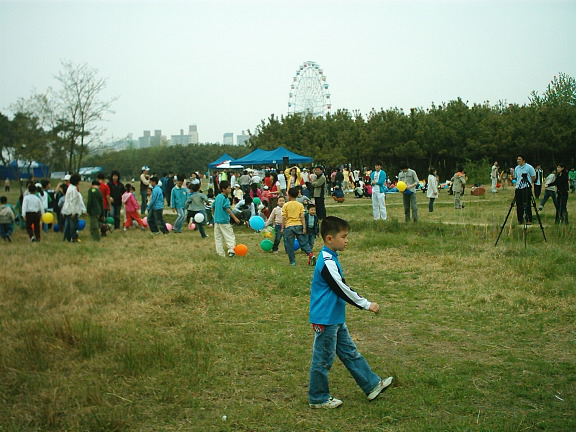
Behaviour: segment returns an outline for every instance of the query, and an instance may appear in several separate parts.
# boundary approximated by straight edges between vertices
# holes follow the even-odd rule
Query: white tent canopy
[[[215,169],[241,169],[245,167],[242,165],[230,164],[231,160],[228,160],[216,165]]]

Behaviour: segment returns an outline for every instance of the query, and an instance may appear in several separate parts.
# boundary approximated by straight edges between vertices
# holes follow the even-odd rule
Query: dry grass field
[[[245,227],[235,227],[237,242],[248,245],[249,255],[225,260],[216,256],[212,235],[203,241],[197,231],[153,237],[148,231],[116,231],[96,244],[85,229],[81,234],[82,244],[63,243],[59,233],[48,233],[40,243],[30,244],[24,231],[16,231],[12,243],[2,243],[0,293],[0,431],[538,431],[576,431],[576,262],[575,195],[569,196],[570,226],[554,226],[553,204],[548,203],[542,215],[548,242],[544,242],[537,223],[527,230],[525,248],[523,228],[509,222],[497,247],[494,243],[512,200],[511,190],[480,197],[465,196],[465,210],[453,210],[451,197],[443,192],[432,215],[428,213],[426,195],[419,193],[420,222],[405,224],[400,195],[388,196],[389,221],[372,221],[370,200],[348,197],[343,205],[330,204],[327,213],[348,219],[352,226],[349,248],[340,255],[347,281],[367,298],[382,304],[379,316],[348,307],[347,322],[358,347],[378,374],[395,376],[394,386],[370,404],[338,360],[330,373],[332,394],[345,402],[341,408],[324,412],[307,408],[307,387],[313,334],[307,319],[311,273],[304,255],[297,255],[297,267],[290,267],[284,252],[274,255],[259,250],[260,235]]]

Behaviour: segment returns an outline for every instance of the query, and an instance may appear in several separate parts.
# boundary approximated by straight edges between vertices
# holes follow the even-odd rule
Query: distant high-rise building
[[[189,143],[189,135],[184,135],[184,131],[182,128],[179,135],[171,135],[171,145],[188,145]]]
[[[231,132],[227,133],[224,133],[223,138],[223,144],[226,145],[233,145],[234,134]]]
[[[190,139],[189,143],[192,144],[198,144],[199,142],[199,138],[197,129],[197,125],[194,124],[189,126],[189,135]]]
[[[198,144],[199,142],[198,138],[197,125],[190,125],[188,134],[185,135],[183,129],[180,130],[180,135],[171,135],[171,145],[181,145]]]
[[[161,130],[154,130],[154,136],[151,136],[151,132],[148,130],[143,130],[143,136],[138,138],[139,144],[139,148],[145,148],[150,147],[157,146],[161,144],[162,140]]]
[[[148,130],[144,130],[143,132],[143,136],[138,138],[139,142],[139,148],[145,148],[150,147],[150,131]]]
[[[249,135],[245,134],[245,131],[242,131],[242,134],[238,135],[237,136],[237,145],[244,145],[249,138]]]

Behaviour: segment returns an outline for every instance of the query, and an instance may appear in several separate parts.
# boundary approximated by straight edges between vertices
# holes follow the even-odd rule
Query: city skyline
[[[528,103],[531,91],[542,92],[559,71],[576,77],[576,57],[572,54],[576,41],[576,1],[431,1],[288,1],[283,3],[262,1],[108,1],[0,0],[0,110],[5,113],[16,100],[58,85],[54,77],[61,69],[61,59],[91,66],[109,81],[103,98],[119,97],[103,124],[108,130],[103,141],[117,140],[153,128],[176,134],[192,120],[199,128],[200,142],[222,142],[225,131],[253,131],[271,115],[287,115],[290,88],[299,66],[308,60],[320,64],[330,88],[332,113],[341,108],[368,114],[372,108],[425,108],[459,98],[471,103]]]

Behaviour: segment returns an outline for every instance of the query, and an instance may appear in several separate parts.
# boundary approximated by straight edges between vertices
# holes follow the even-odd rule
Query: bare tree
[[[114,97],[108,100],[102,100],[102,94],[107,85],[107,79],[100,77],[97,69],[91,67],[86,64],[77,64],[67,61],[62,62],[63,69],[55,78],[62,84],[62,88],[57,94],[58,111],[63,114],[59,121],[59,131],[64,134],[68,143],[67,155],[68,171],[76,171],[80,168],[83,158],[88,152],[90,145],[96,143],[104,131],[100,124],[106,113],[112,113],[111,105],[119,97]]]
[[[50,155],[44,154],[44,160],[53,160],[57,157],[60,161],[59,165],[66,160],[65,166],[69,172],[77,172],[81,166],[82,161],[91,148],[97,144],[105,130],[101,124],[106,114],[114,112],[109,108],[118,97],[114,97],[108,100],[102,99],[102,94],[105,90],[107,85],[107,79],[100,77],[97,69],[91,67],[86,64],[75,64],[69,61],[62,61],[62,69],[56,76],[62,87],[57,89],[50,88],[44,93],[34,90],[29,98],[21,98],[11,106],[11,110],[16,113],[23,113],[36,119],[40,127],[47,131],[53,132],[54,139],[50,148]]]

